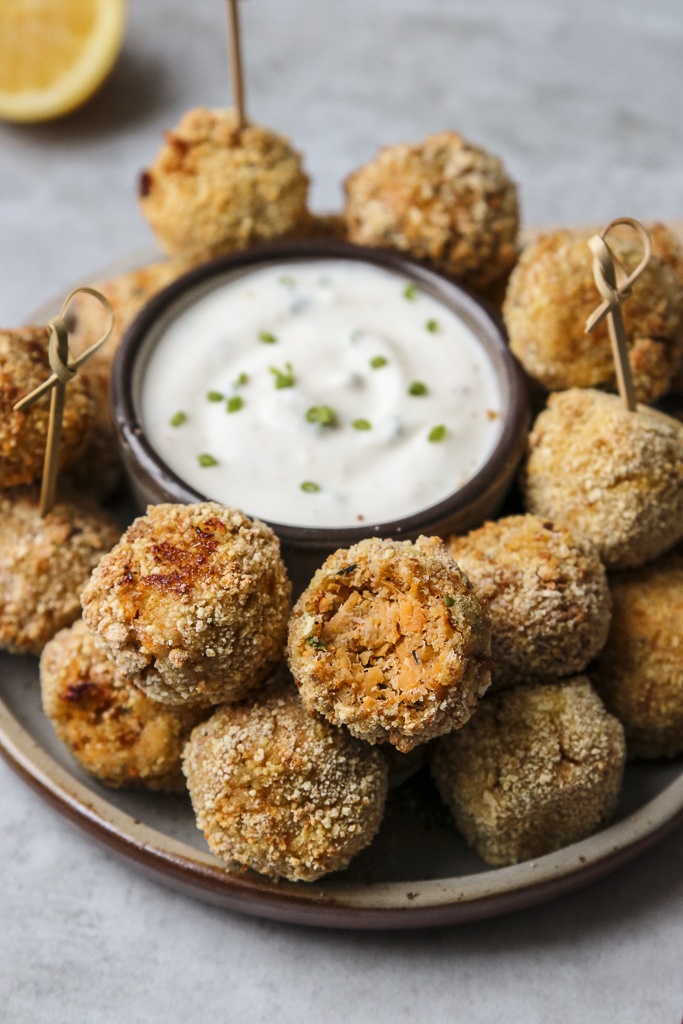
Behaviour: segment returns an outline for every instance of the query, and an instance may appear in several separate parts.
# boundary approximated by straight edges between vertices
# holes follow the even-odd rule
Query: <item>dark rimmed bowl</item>
[[[137,501],[142,505],[161,502],[192,503],[208,499],[177,476],[151,447],[141,426],[140,393],[144,366],[150,350],[150,334],[159,321],[169,322],[197,297],[238,275],[263,266],[311,259],[344,259],[362,262],[402,275],[456,314],[470,328],[491,360],[500,387],[503,403],[503,425],[499,440],[487,462],[473,478],[446,499],[415,514],[387,522],[346,528],[300,527],[269,522],[281,541],[283,555],[295,582],[305,583],[330,552],[349,546],[370,535],[413,539],[422,534],[443,536],[467,531],[495,513],[508,491],[525,448],[529,417],[529,404],[524,376],[508,347],[503,326],[495,314],[458,285],[430,269],[396,252],[362,247],[334,240],[288,241],[247,250],[209,262],[178,278],[149,302],[128,329],[117,351],[112,374],[112,404],[124,462]]]

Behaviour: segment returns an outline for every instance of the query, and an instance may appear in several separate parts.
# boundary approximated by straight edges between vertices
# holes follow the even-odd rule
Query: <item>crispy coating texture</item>
[[[683,428],[673,419],[641,406],[637,414],[626,411],[618,397],[589,389],[574,389],[550,395],[546,410],[539,415],[530,434],[528,460],[521,476],[527,510],[561,523],[592,541],[608,569],[635,567],[655,558],[683,537]]]
[[[532,684],[490,694],[465,728],[438,741],[432,763],[433,774],[441,795],[467,841],[489,865],[505,866],[546,854],[589,836],[613,813],[621,787],[625,757],[624,732],[618,720],[608,713],[585,677],[578,676],[571,679]]]
[[[211,704],[240,699],[257,687],[281,657],[285,640],[291,590],[276,536],[265,524],[211,501],[192,505],[149,505],[146,515],[135,520],[112,551],[102,561],[82,595],[83,617],[88,626],[99,634],[120,672],[155,700],[171,704]]]
[[[608,641],[591,672],[591,678],[607,707],[623,724],[625,731],[629,757],[648,758],[676,757],[683,752],[683,552],[678,550],[645,567],[610,576],[610,582],[614,603],[614,613]]]
[[[34,482],[42,473],[49,419],[50,398],[46,396],[24,411],[14,412],[13,405],[52,375],[48,354],[49,331],[41,327],[24,327],[17,330],[0,331],[0,489]],[[89,384],[79,373],[67,385],[60,451],[60,467],[66,467],[82,451],[95,419],[95,403]]]
[[[249,124],[240,131],[235,111],[197,108],[187,112],[174,130],[166,133],[165,141],[154,164],[142,174],[140,184],[140,206],[166,254],[194,261],[202,261],[261,242],[277,239],[293,232],[306,215],[308,179],[303,170],[301,157],[284,138],[263,127]]]
[[[374,159],[347,178],[345,186],[347,200],[345,212],[349,240],[358,244],[398,249],[477,289],[484,289],[506,275],[516,261],[519,214],[516,187],[507,174],[501,160],[467,141],[457,132],[444,132],[427,137],[422,143],[396,145],[383,148]]]
[[[308,711],[321,714],[334,724],[347,726],[352,734],[373,743],[389,742],[405,753],[421,743],[465,724],[490,683],[490,623],[470,584],[438,538],[421,537],[414,543],[373,538],[331,554],[299,599],[291,616],[288,645],[289,665]]]
[[[562,390],[573,387],[604,387],[616,391],[616,379],[606,319],[590,334],[585,333],[586,321],[602,300],[594,282],[588,239],[596,232],[564,229],[540,237],[526,248],[511,276],[503,310],[512,350],[532,378],[548,390]],[[662,224],[652,228],[653,257],[622,306],[637,400],[650,403],[668,390],[683,356],[683,284],[676,270],[678,241]],[[639,264],[643,248],[633,233],[609,235],[609,244],[629,272]]]
[[[605,644],[610,623],[611,601],[605,570],[592,544],[563,527],[539,516],[520,515],[489,522],[464,537],[449,537],[448,550],[468,577],[491,619],[492,637],[492,677],[494,686],[504,686],[543,677],[572,675],[582,671]]]
[[[208,721],[194,730],[184,752],[184,768],[199,829],[203,831],[211,850],[221,858],[245,865],[265,875],[312,882],[325,874],[345,868],[353,857],[371,842],[381,823],[387,789],[387,767],[379,752],[321,720],[308,716],[294,687],[278,683],[255,701],[223,706]]]
[[[69,628],[62,630],[45,646],[41,659],[40,674],[43,707],[57,734],[85,770],[108,786],[117,787],[133,786],[172,792],[184,792],[185,784],[181,766],[182,751],[192,729],[208,713],[200,708],[168,707],[151,700],[117,672],[116,667],[81,619]]]
[[[73,623],[80,616],[80,595],[98,561],[118,540],[120,531],[114,522],[95,506],[85,502],[71,503],[59,501],[45,518],[40,518],[37,488],[19,488],[0,493],[0,647],[15,653],[40,654],[44,646],[57,632]]]

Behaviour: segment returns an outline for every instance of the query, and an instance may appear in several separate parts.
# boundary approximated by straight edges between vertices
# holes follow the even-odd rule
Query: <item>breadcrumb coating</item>
[[[50,397],[46,396],[22,412],[13,411],[14,405],[52,375],[48,354],[49,331],[45,328],[28,326],[15,330],[0,331],[0,489],[36,481],[42,473],[49,419]],[[95,403],[88,382],[79,373],[67,385],[60,449],[60,468],[70,464],[83,449],[95,418]]]
[[[235,861],[265,875],[312,882],[325,874],[345,868],[354,856],[371,842],[381,823],[387,789],[387,767],[379,752],[325,722],[308,716],[294,687],[279,684],[254,701],[222,706],[208,721],[194,730],[184,752],[184,768],[199,829],[203,831],[211,850],[226,861]]]
[[[591,835],[614,811],[622,782],[625,753],[623,730],[618,720],[608,713],[584,675],[569,679],[522,686],[488,695],[465,728],[438,741],[432,763],[433,774],[441,795],[467,841],[489,865],[504,866],[547,854]]]
[[[85,502],[69,503],[59,500],[45,518],[40,517],[38,489],[25,487],[0,493],[0,647],[15,653],[40,654],[45,644],[60,630],[74,622],[80,616],[80,595],[99,559],[117,542],[121,532],[112,520],[95,506]]]
[[[404,753],[432,738],[465,724],[490,683],[490,627],[488,617],[474,594],[472,586],[449,555],[440,539],[421,537],[415,542],[369,539],[331,554],[299,599],[290,618],[288,649],[289,665],[308,711],[321,714],[334,724],[347,726],[352,734],[371,743],[390,742]]]
[[[347,178],[345,186],[347,200],[345,213],[349,240],[358,244],[398,249],[477,289],[486,288],[506,275],[516,261],[519,214],[516,187],[507,174],[501,160],[467,141],[457,132],[443,132],[428,137],[421,143],[396,145],[383,148],[374,159]]]
[[[683,537],[683,427],[671,418],[642,406],[636,414],[626,410],[618,397],[589,389],[574,389],[550,395],[546,410],[539,415],[530,434],[528,460],[521,476],[527,510],[561,523],[592,541],[608,569],[635,567],[655,558]]]
[[[541,677],[573,675],[583,670],[604,645],[610,624],[611,600],[605,570],[592,544],[563,527],[539,516],[518,515],[487,523],[463,537],[451,536],[447,542],[450,553],[473,585],[491,619],[492,639],[492,677],[494,686],[504,686]]]
[[[610,581],[614,605],[614,614],[607,644],[591,671],[591,678],[607,707],[621,722],[625,731],[629,757],[648,758],[676,757],[683,752],[683,552],[678,550],[643,568],[612,575]]]
[[[117,674],[115,666],[81,619],[69,628],[62,630],[45,646],[41,659],[40,672],[43,709],[52,722],[58,738],[64,742],[85,771],[112,787],[133,786],[180,793],[186,789],[181,767],[181,753],[192,729],[208,713],[202,709],[167,707],[151,700],[124,678]]]
[[[512,350],[531,377],[549,391],[577,387],[605,387],[616,391],[616,378],[606,319],[590,335],[585,333],[586,321],[602,300],[592,276],[593,258],[587,244],[594,231],[562,229],[539,237],[524,250],[510,278],[503,311]],[[675,269],[677,240],[662,224],[652,227],[653,257],[622,306],[637,400],[650,403],[667,391],[683,357],[683,283]],[[643,255],[640,241],[632,234],[610,233],[609,244],[628,271],[634,270]]]
[[[154,164],[142,174],[140,182],[140,206],[167,255],[199,262],[261,242],[274,240],[292,233],[306,216],[308,179],[302,168],[302,159],[286,139],[263,127],[250,124],[240,130],[235,110],[211,110],[200,107],[187,112],[174,130],[166,133],[164,143]]]
[[[256,688],[283,654],[291,589],[280,553],[279,542],[270,528],[236,510],[211,502],[190,505],[162,504],[148,507],[147,514],[135,520],[112,551],[101,562],[82,595],[83,619],[99,635],[121,673],[155,700],[171,704],[212,704],[239,699]]]

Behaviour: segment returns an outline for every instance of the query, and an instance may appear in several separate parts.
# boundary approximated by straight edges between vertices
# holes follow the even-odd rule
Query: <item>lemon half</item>
[[[124,35],[126,0],[0,0],[0,118],[20,122],[32,122],[56,118],[71,112],[92,96],[110,72],[120,51]]]

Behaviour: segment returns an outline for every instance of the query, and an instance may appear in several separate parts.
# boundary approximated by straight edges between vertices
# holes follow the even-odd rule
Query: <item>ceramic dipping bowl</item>
[[[248,272],[275,265],[286,271],[287,264],[311,260],[352,260],[398,274],[441,303],[465,323],[488,357],[500,389],[502,425],[497,442],[486,462],[472,478],[441,501],[414,514],[390,520],[346,527],[295,526],[269,522],[281,541],[283,555],[298,593],[329,554],[372,535],[384,538],[414,539],[421,535],[445,535],[466,532],[494,515],[509,490],[525,448],[529,419],[529,403],[524,375],[508,348],[504,329],[496,314],[456,284],[422,265],[394,251],[370,249],[332,240],[290,241],[229,255],[191,270],[154,297],[133,322],[119,346],[113,367],[112,396],[115,420],[125,465],[136,500],[143,509],[150,502],[195,503],[213,497],[197,491],[170,469],[149,442],[142,425],[141,394],[145,368],[155,344],[167,327],[199,297]],[[247,515],[258,515],[258,510],[245,508]]]

